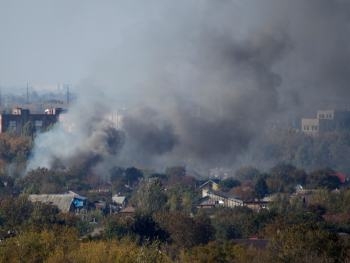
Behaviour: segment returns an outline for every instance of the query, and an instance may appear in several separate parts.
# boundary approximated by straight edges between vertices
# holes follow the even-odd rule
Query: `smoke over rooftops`
[[[319,106],[328,107],[323,98],[339,99],[349,96],[350,90],[347,86],[350,78],[350,31],[350,4],[342,0],[329,1],[325,0],[297,1],[277,0],[241,2],[237,1],[197,1],[193,0],[167,1],[156,0],[145,3],[132,4],[116,4],[127,16],[121,14],[115,28],[120,40],[113,51],[99,60],[91,70],[91,74],[81,82],[78,101],[69,111],[66,122],[72,122],[75,128],[69,134],[59,125],[50,132],[37,138],[32,161],[29,167],[50,166],[55,158],[71,159],[86,152],[98,151],[105,166],[121,163],[131,165],[189,163],[208,166],[213,165],[231,165],[242,155],[246,154],[251,144],[258,143],[260,133],[264,130],[266,122],[272,118],[283,118]],[[106,112],[116,111],[122,107],[129,108],[123,119],[125,136],[113,130],[113,125],[106,123],[103,117]],[[116,139],[112,139],[114,150],[109,147],[110,135],[121,135]]]

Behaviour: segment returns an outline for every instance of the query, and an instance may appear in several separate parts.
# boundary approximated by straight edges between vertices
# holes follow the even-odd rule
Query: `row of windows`
[[[333,119],[333,117],[331,113],[330,114],[326,113],[328,114],[319,114],[319,119]]]
[[[11,121],[9,121],[9,127],[8,125],[9,130],[15,130],[17,126],[17,122],[13,120]],[[42,128],[43,124],[43,121],[39,120],[35,120],[34,125],[36,129],[38,129]]]
[[[304,125],[303,130],[308,131],[317,131],[318,130],[318,126],[316,125]]]

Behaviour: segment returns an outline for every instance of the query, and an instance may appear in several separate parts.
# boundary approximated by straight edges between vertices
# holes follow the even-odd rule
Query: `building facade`
[[[317,118],[303,118],[301,121],[301,131],[306,134],[312,135],[316,135],[320,133],[339,131],[350,129],[350,111],[325,110],[318,110],[317,113]]]
[[[40,114],[31,114],[29,110],[20,108],[14,108],[11,113],[0,114],[0,133],[9,132],[19,135],[25,133],[31,134],[40,132],[46,130],[50,126],[54,124],[58,121],[59,116],[63,109],[59,108],[47,109],[44,113]]]
[[[65,213],[78,213],[85,212],[87,208],[87,198],[75,193],[71,191],[67,192],[69,193],[61,194],[32,194],[28,196],[28,200],[32,202],[33,203],[38,202],[52,205],[56,206],[59,210],[60,212]]]

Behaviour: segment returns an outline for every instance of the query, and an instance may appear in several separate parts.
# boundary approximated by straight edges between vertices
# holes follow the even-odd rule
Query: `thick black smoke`
[[[272,113],[278,110],[278,96],[277,89],[281,83],[281,77],[272,71],[272,66],[289,48],[288,38],[278,38],[268,35],[260,35],[253,41],[235,43],[224,37],[212,39],[212,43],[221,43],[214,48],[209,48],[202,53],[211,53],[206,65],[208,69],[207,74],[211,75],[211,71],[219,70],[218,82],[221,86],[217,87],[215,83],[209,88],[207,96],[209,97],[213,94],[218,97],[217,107],[206,109],[201,116],[192,116],[181,111],[180,118],[180,124],[183,130],[184,152],[192,153],[203,160],[209,160],[220,164],[220,160],[234,162],[236,157],[244,152],[253,138],[258,134]],[[218,94],[214,94],[217,89]]]
[[[277,90],[281,83],[281,77],[272,70],[273,65],[290,50],[290,39],[281,32],[275,35],[264,32],[257,32],[253,39],[245,40],[236,40],[226,32],[209,32],[205,30],[192,40],[196,43],[201,43],[193,52],[182,54],[176,58],[176,62],[187,67],[195,75],[189,77],[184,85],[184,90],[177,93],[175,81],[169,73],[161,72],[165,80],[160,93],[167,99],[157,98],[157,105],[147,105],[153,108],[153,115],[143,111],[138,111],[126,116],[124,122],[124,128],[131,140],[138,160],[149,161],[152,156],[157,157],[161,154],[169,153],[172,161],[200,163],[207,165],[230,165],[236,160],[237,156],[245,152],[250,143],[263,128],[266,121],[279,107],[278,94]],[[174,69],[176,74],[188,75],[181,69]],[[166,67],[169,63],[171,69],[173,60],[163,62]],[[159,92],[151,92],[154,97],[159,96]],[[171,97],[171,102],[166,101]]]
[[[222,165],[231,166],[259,145],[261,136],[272,121],[288,122],[318,109],[348,107],[350,72],[350,2],[343,0],[299,0],[233,1],[188,0],[170,1],[153,0],[142,4],[131,1],[127,3],[117,2],[108,7],[116,10],[115,34],[119,36],[120,40],[113,51],[94,66],[91,76],[86,78],[81,86],[78,102],[70,111],[68,121],[75,123],[73,131],[79,139],[70,140],[69,151],[58,151],[54,149],[56,144],[65,144],[67,134],[62,131],[63,125],[37,139],[33,163],[50,163],[50,156],[74,156],[90,150],[90,144],[86,144],[95,133],[105,132],[99,125],[89,125],[95,117],[104,118],[104,112],[122,112],[123,118],[122,128],[125,133],[125,144],[116,158],[114,152],[102,145],[104,165],[119,163],[130,165],[186,164],[209,167]],[[105,146],[106,136],[97,142]],[[99,105],[104,105],[102,112]],[[85,130],[92,129],[92,133]]]
[[[349,84],[350,78],[350,69],[349,65],[350,57],[350,2],[342,0],[326,1],[328,0],[312,0],[310,1],[286,1],[284,8],[281,13],[279,20],[285,21],[285,30],[289,35],[293,42],[293,51],[284,58],[276,69],[281,75],[283,79],[283,85],[281,88],[281,96],[283,101],[290,101],[289,110],[294,111],[302,111],[309,110],[313,112],[318,109],[323,108],[349,108],[349,103],[348,99],[350,94]],[[287,97],[292,95],[296,99],[294,102],[298,102],[298,106],[293,103],[293,99]]]
[[[133,116],[128,116],[124,121],[123,125],[129,140],[130,140],[136,144],[135,146],[139,152],[140,150],[146,159],[148,155],[161,155],[168,152],[172,151],[178,142],[178,139],[174,132],[174,129],[170,122],[162,120],[157,119],[157,113],[151,110],[147,109],[142,109],[139,113]],[[142,116],[142,119],[139,117]]]

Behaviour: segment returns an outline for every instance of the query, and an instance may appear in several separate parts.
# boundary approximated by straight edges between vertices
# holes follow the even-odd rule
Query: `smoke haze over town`
[[[79,98],[62,118],[61,122],[50,131],[37,137],[29,169],[41,166],[50,167],[58,160],[65,165],[87,161],[98,169],[106,169],[116,164],[157,167],[180,164],[195,167],[233,166],[252,161],[251,153],[261,144],[261,136],[273,122],[288,123],[304,114],[310,114],[316,110],[347,106],[350,90],[348,86],[350,75],[350,3],[343,0],[314,0],[306,1],[268,0],[264,1],[204,0],[168,1],[152,0],[143,2],[137,1],[61,1],[49,4],[45,1],[31,1],[27,3],[2,5],[0,29],[3,33],[0,68],[3,85],[17,84],[28,81],[49,83],[66,82],[72,83]],[[122,116],[122,132],[115,129],[115,125],[107,120],[111,113]],[[17,17],[9,17],[8,10],[16,11]],[[18,18],[22,23],[13,23]]]

